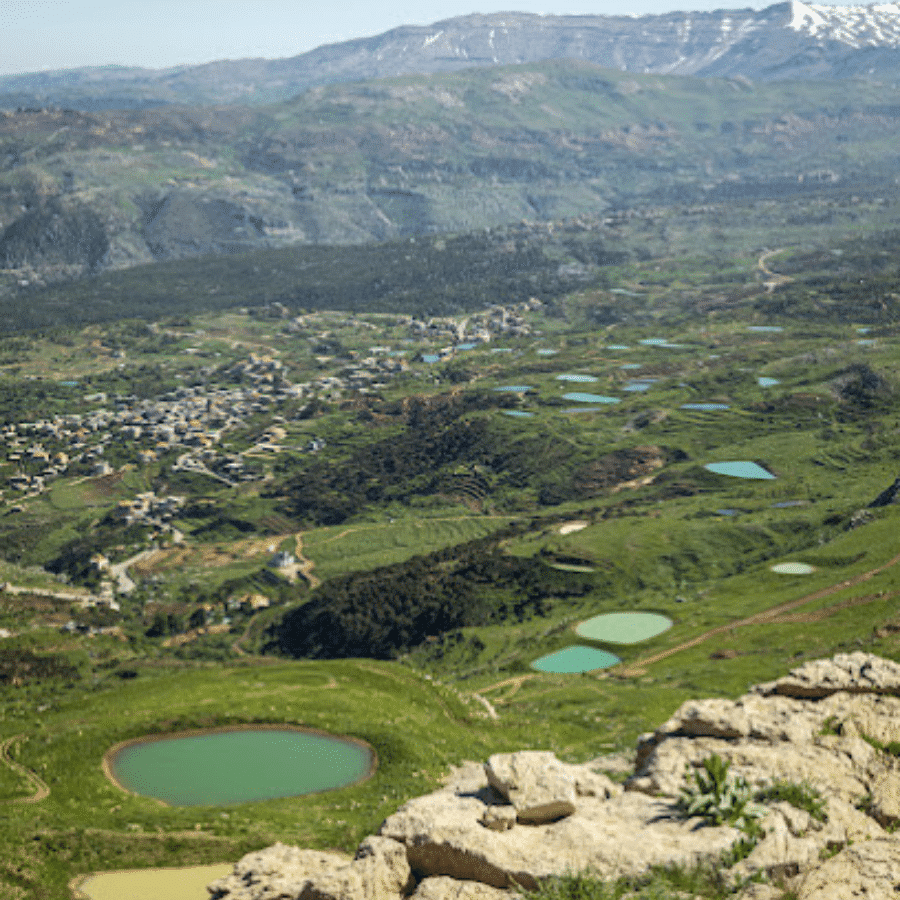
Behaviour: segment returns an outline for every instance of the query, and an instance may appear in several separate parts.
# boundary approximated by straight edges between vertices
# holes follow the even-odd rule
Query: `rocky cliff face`
[[[287,98],[315,86],[391,76],[454,71],[475,66],[498,66],[569,57],[627,71],[768,79],[870,78],[895,80],[900,69],[900,8],[895,4],[839,7],[803,4],[794,0],[759,10],[746,9],[636,16],[562,16],[509,13],[455,17],[426,26],[403,26],[377,36],[325,46],[289,59],[223,61],[200,66],[155,70],[116,67],[0,77],[0,109],[53,104],[83,109],[123,108],[140,109],[153,104],[262,102]]]
[[[804,900],[894,899],[900,878],[900,765],[896,756],[882,749],[900,740],[900,664],[858,652],[806,664],[774,683],[759,686],[735,701],[716,699],[686,702],[671,719],[641,741],[633,772],[623,788],[606,777],[617,761],[602,757],[582,766],[562,764],[550,753],[531,751],[493,756],[485,765],[465,763],[439,792],[411,800],[383,822],[378,835],[364,840],[353,859],[279,845],[242,858],[232,874],[208,887],[213,900],[260,900],[277,897],[306,900],[510,900],[553,875],[587,870],[604,879],[640,874],[653,864],[690,864],[706,858],[730,867],[728,877],[745,885],[736,895],[747,900],[778,900],[786,895]],[[755,845],[723,862],[722,854],[744,835],[734,827],[684,817],[676,800],[689,775],[714,753],[731,764],[731,771],[759,790],[777,783],[807,786],[825,801],[819,815],[784,800],[765,800],[759,810],[760,832]]]

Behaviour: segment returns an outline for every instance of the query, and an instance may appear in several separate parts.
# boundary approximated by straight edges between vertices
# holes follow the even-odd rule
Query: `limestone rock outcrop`
[[[716,753],[757,792],[779,784],[819,793],[823,810],[760,792],[764,809],[756,842],[731,858],[729,878],[767,878],[767,883],[746,883],[739,900],[779,900],[788,889],[803,900],[895,899],[900,881],[900,836],[886,832],[900,823],[900,758],[882,748],[900,742],[900,666],[866,654],[845,654],[801,666],[783,679],[753,688],[739,699],[689,700],[653,733],[643,736],[625,790],[599,771],[607,768],[601,758],[584,765],[566,764],[545,750],[493,755],[485,764],[467,763],[456,769],[441,790],[410,800],[383,822],[378,834],[362,842],[354,859],[279,845],[243,857],[231,875],[209,886],[213,900],[511,900],[553,876],[590,869],[601,880],[644,873],[649,866],[722,859],[745,834],[734,828],[681,817],[676,800],[690,772]]]
[[[230,900],[400,900],[414,885],[404,848],[390,840],[376,836],[366,838],[360,845],[353,861],[339,854],[297,849],[280,844],[245,856],[236,864],[233,873],[207,886],[212,900],[223,898]]]
[[[839,654],[832,658],[807,662],[776,681],[756,686],[755,691],[762,694],[775,693],[798,698],[811,699],[824,697],[838,692],[887,694],[900,695],[900,663],[860,651],[848,654]]]

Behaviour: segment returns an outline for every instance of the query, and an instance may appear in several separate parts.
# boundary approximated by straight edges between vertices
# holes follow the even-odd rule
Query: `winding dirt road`
[[[10,754],[12,747],[28,736],[20,734],[8,738],[0,744],[0,759],[16,773],[28,781],[34,792],[31,796],[15,799],[7,802],[24,803],[37,803],[49,796],[50,790],[47,784],[35,773],[13,760]]]
[[[761,624],[775,624],[777,619],[798,608],[871,580],[875,575],[900,563],[899,553],[885,563],[855,577],[819,590],[793,601],[789,601],[748,617],[716,627],[690,640],[649,657],[637,660],[630,665],[617,670],[617,674],[623,676],[634,676],[644,674],[646,667],[685,650],[698,646],[711,638],[737,628]]]

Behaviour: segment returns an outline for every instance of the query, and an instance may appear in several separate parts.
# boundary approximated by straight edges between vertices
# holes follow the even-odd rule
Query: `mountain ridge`
[[[403,25],[378,35],[325,45],[291,58],[228,60],[155,70],[126,67],[102,67],[0,76],[0,108],[59,106],[84,109],[141,108],[152,105],[258,103],[283,100],[316,86],[413,74],[429,74],[482,66],[497,66],[570,58],[631,72],[692,75],[702,77],[741,77],[755,80],[858,78],[895,81],[900,73],[900,8],[897,4],[833,7],[789,1],[764,8],[683,12],[636,16],[569,15],[563,16],[515,12],[458,16],[428,25]]]

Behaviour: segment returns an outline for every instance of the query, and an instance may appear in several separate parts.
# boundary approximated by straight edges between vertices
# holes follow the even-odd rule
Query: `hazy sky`
[[[0,74],[95,65],[118,64],[157,68],[229,58],[293,56],[326,43],[377,34],[402,24],[427,24],[444,18],[475,12],[521,11],[560,14],[584,13],[597,14],[660,13],[674,10],[761,7],[773,2],[714,0],[417,0],[177,0],[0,0]]]

